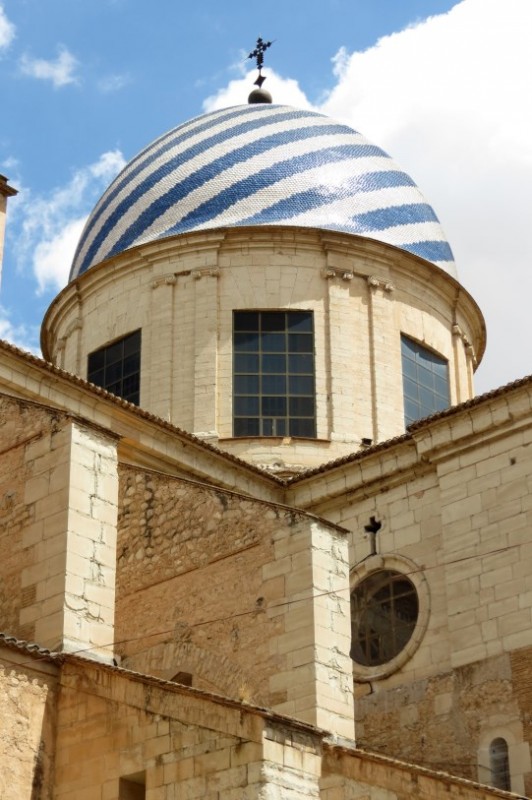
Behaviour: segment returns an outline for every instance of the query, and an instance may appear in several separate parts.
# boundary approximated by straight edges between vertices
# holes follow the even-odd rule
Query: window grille
[[[387,663],[402,651],[412,636],[418,619],[419,605],[416,589],[408,577],[398,572],[390,570],[381,570],[370,575],[354,588],[351,594],[351,620],[352,632],[351,659],[364,666],[375,666]]]
[[[89,381],[130,402],[139,405],[140,399],[140,366],[141,344],[141,330],[136,331],[93,352],[88,357],[88,381]]]
[[[428,416],[449,406],[449,387],[448,362],[423,346],[403,335],[401,339],[405,426],[417,420]]]
[[[233,340],[233,432],[235,437],[254,436],[316,437],[313,314],[305,311],[234,311]]]

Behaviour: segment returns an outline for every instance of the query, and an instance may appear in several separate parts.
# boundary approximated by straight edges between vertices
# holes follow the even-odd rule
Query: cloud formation
[[[98,82],[98,89],[104,94],[115,92],[120,90],[125,86],[130,83],[131,79],[129,75],[125,74],[112,74],[101,78]]]
[[[527,304],[532,288],[532,243],[527,231],[532,210],[528,189],[532,182],[532,140],[528,132],[532,113],[530,86],[532,56],[528,35],[532,27],[532,4],[527,0],[462,0],[446,14],[432,17],[399,33],[384,38],[364,53],[339,53],[335,63],[338,82],[320,109],[347,122],[383,147],[412,175],[439,215],[455,253],[460,279],[478,302],[487,320],[488,348],[476,381],[477,390],[484,390],[521,376],[527,368],[515,339],[517,309],[522,340],[529,340],[532,330]]]
[[[40,294],[48,288],[59,290],[66,284],[75,248],[90,210],[103,191],[125,164],[122,153],[117,150],[104,153],[96,162],[76,171],[67,185],[55,189],[47,195],[33,196],[26,191],[24,205],[19,205],[17,216],[20,227],[19,246],[19,263],[31,262]]]
[[[17,325],[13,323],[7,310],[0,305],[0,339],[8,341],[20,348],[27,351],[40,356],[40,350],[35,344],[39,339],[39,326],[33,326],[29,327],[23,324]]]
[[[240,105],[246,99],[250,92],[254,88],[253,83],[257,73],[256,69],[249,71],[241,77],[230,81],[228,85],[220,89],[216,94],[206,98],[203,102],[203,111],[208,112],[235,105]],[[302,108],[312,108],[313,106],[300,87],[298,81],[290,78],[284,78],[272,70],[268,70],[267,82],[263,88],[268,90],[272,94],[274,101]]]
[[[26,54],[21,57],[20,62],[20,70],[24,75],[38,79],[51,81],[55,89],[66,85],[79,83],[79,78],[75,73],[79,63],[75,57],[70,53],[66,47],[60,46],[58,49],[58,57],[54,60],[36,59],[32,58]]]
[[[0,5],[0,52],[8,48],[15,36],[15,28],[14,24],[10,22],[6,15],[2,5]]]
[[[354,127],[383,148],[414,178],[439,216],[455,254],[460,280],[481,306],[488,326],[488,348],[476,381],[477,390],[485,391],[532,370],[523,362],[523,349],[516,345],[516,318],[520,319],[520,341],[532,340],[532,317],[528,309],[532,288],[532,240],[528,233],[532,211],[529,194],[532,183],[532,139],[530,135],[532,55],[529,38],[532,27],[532,2],[528,0],[461,0],[446,14],[435,16],[380,40],[365,52],[351,52],[342,47],[333,59],[334,86],[327,97],[312,105],[296,83],[266,70],[267,84],[275,102],[314,108]],[[244,78],[233,82],[205,102],[205,110],[242,103],[251,87],[254,71]]]

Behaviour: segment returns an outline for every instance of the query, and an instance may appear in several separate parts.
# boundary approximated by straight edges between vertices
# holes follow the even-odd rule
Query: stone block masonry
[[[9,591],[0,606],[2,628],[18,636],[36,640],[42,646],[59,651],[78,651],[109,661],[113,658],[117,498],[118,494],[117,441],[115,436],[79,422],[67,415],[14,399],[3,398],[3,424],[1,431],[4,448],[10,455],[1,479],[4,501],[1,513],[0,546],[14,553],[2,566]]]

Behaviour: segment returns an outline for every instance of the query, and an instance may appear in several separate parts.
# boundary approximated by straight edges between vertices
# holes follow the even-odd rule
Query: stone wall
[[[308,798],[328,800],[432,800],[437,797],[471,800],[508,797],[508,795],[429,770],[411,766],[331,742],[324,731],[254,707],[106,667],[69,659],[62,671],[57,743],[58,750],[54,797],[58,800],[91,800],[99,795],[104,800],[124,800],[124,783],[143,788],[138,795],[146,800],[174,800],[183,797],[193,800],[301,800]]]
[[[519,662],[527,665],[524,677],[513,666],[515,656],[502,655],[401,686],[389,691],[359,696],[355,702],[357,742],[361,747],[397,757],[409,762],[487,783],[491,781],[488,744],[500,735],[509,743],[509,756],[513,790],[530,794],[531,784],[529,734],[525,726],[529,717],[530,663],[532,653],[529,649],[519,651]]]
[[[81,650],[102,658],[112,659],[116,544],[117,457],[115,436],[73,419],[67,414],[14,398],[0,397],[0,438],[3,455],[0,471],[0,544],[2,586],[0,597],[0,628],[20,638],[35,640],[42,646],[58,650]]]
[[[53,412],[37,405],[8,397],[0,396],[0,624],[0,629],[21,638],[35,639],[35,619],[24,619],[24,610],[35,601],[36,593],[34,584],[25,585],[21,574],[34,563],[33,543],[36,539],[41,540],[44,521],[38,512],[36,500],[27,490],[34,473],[36,460],[48,452],[64,418],[60,412]],[[55,509],[49,508],[47,513],[52,514]]]
[[[531,390],[526,381],[512,390],[498,393],[478,404],[414,427],[413,436],[332,470],[301,481],[290,489],[289,500],[341,524],[349,530],[352,587],[373,571],[396,568],[411,580],[418,592],[420,616],[410,642],[397,657],[375,668],[355,665],[357,741],[399,758],[434,766],[465,776],[489,780],[489,742],[500,736],[508,742],[512,788],[518,792],[530,791],[531,763],[530,697],[532,630],[532,457]],[[375,556],[367,527],[372,517],[382,524],[375,538]]]
[[[325,731],[256,707],[73,656],[50,658],[43,652],[2,642],[0,654],[0,690],[4,699],[0,732],[0,796],[25,800],[172,800],[183,797],[193,800],[303,800],[307,798],[333,800],[410,800],[413,796],[425,800],[441,797],[477,800],[510,796],[426,769],[362,751],[349,744],[339,746]]]
[[[124,674],[99,671],[97,666],[88,664],[82,666],[68,665],[63,669],[61,701],[58,718],[58,752],[54,798],[58,800],[94,800],[96,796],[111,800],[122,800],[123,794],[119,793],[120,779],[143,785],[145,800],[174,800],[178,797],[194,799],[255,800],[266,797],[300,800],[319,797],[318,782],[321,738],[312,731],[235,704],[169,685],[135,679]]]
[[[467,780],[454,778],[441,772],[427,769],[351,748],[337,747],[326,741],[321,767],[320,794],[321,800],[410,800],[414,798],[421,800],[433,800],[438,797],[447,800],[480,800],[480,798],[507,798],[516,797],[505,792],[479,785]]]
[[[344,532],[305,514],[199,484],[123,465],[120,469],[120,512],[119,521],[116,627],[117,648],[129,668],[169,679],[192,680],[193,685],[269,706],[350,737],[353,733],[351,665],[348,655],[350,630],[347,548]]]
[[[268,678],[279,666],[277,656],[269,651],[269,640],[281,632],[282,618],[268,619],[265,608],[278,594],[275,578],[263,587],[262,566],[273,558],[273,536],[279,525],[288,525],[291,520],[290,514],[277,508],[186,481],[122,465],[120,469],[120,510],[119,514],[116,634],[118,652],[136,669],[170,679],[178,672],[193,672],[195,685],[235,696],[239,693],[264,703],[268,694]],[[168,653],[161,659],[160,643]]]
[[[38,661],[26,653],[14,652],[4,646],[0,649],[0,696],[2,700],[0,730],[0,797],[21,800],[53,800],[52,784],[55,748],[55,719],[57,702],[56,669],[45,661]]]

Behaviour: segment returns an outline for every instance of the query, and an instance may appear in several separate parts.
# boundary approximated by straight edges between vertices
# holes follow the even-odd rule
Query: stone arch
[[[187,672],[193,676],[193,687],[205,688],[231,698],[251,700],[256,703],[265,702],[264,698],[253,695],[254,679],[237,664],[220,653],[207,650],[187,641],[177,642],[162,642],[124,659],[122,666],[135,671],[156,676],[165,680],[171,680],[179,672]]]

